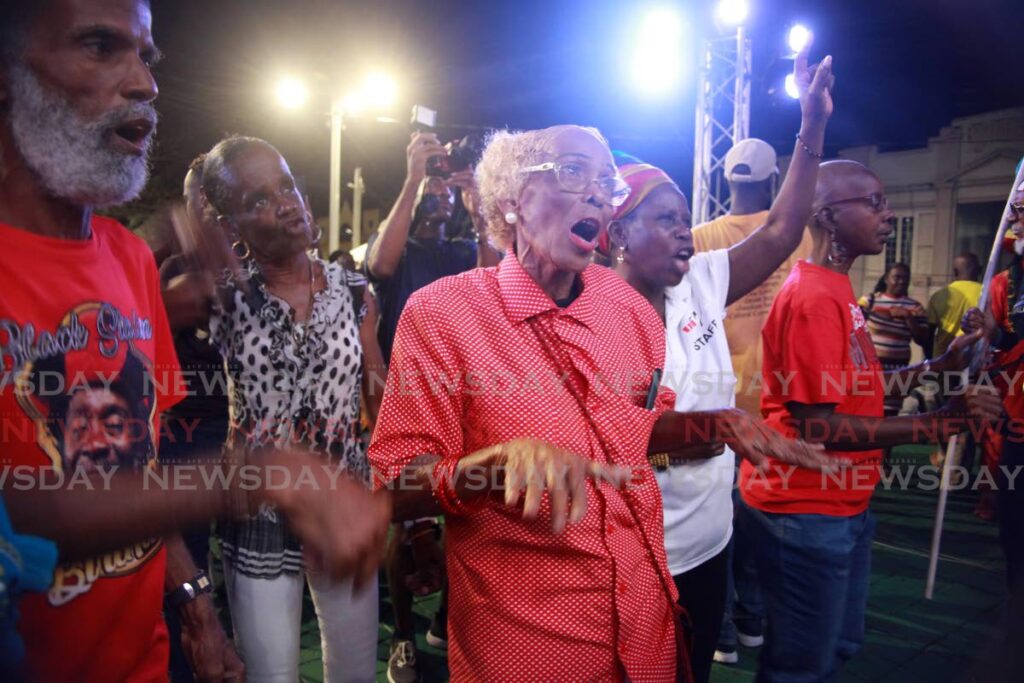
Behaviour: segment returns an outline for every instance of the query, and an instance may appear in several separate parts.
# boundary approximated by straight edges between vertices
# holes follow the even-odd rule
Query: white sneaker
[[[760,634],[755,635],[747,634],[737,631],[737,637],[741,646],[748,648],[756,648],[762,646],[764,643],[764,636]]]
[[[738,663],[739,659],[738,652],[734,649],[732,650],[716,650],[713,656],[713,660],[718,663],[730,665]]]

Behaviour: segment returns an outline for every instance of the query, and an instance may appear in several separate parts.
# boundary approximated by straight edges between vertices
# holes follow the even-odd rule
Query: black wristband
[[[178,608],[203,594],[213,592],[213,585],[204,571],[200,570],[200,572],[191,580],[184,583],[176,589],[165,596],[165,605],[169,608]]]

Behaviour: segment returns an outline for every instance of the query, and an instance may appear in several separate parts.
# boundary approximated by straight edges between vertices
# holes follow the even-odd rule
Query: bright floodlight
[[[810,38],[811,32],[807,27],[800,24],[795,24],[790,29],[788,35],[788,46],[793,53],[799,53],[806,45]]]
[[[396,97],[397,89],[395,82],[387,75],[380,73],[371,73],[366,77],[360,94],[364,102],[369,106],[380,108],[387,108],[393,103]]]
[[[632,40],[632,45],[627,49],[628,69],[627,79],[636,88],[646,95],[663,95],[671,92],[679,85],[683,72],[683,56],[685,49],[685,42],[683,38],[683,20],[677,12],[667,8],[651,10],[644,18],[639,27],[639,33]]]
[[[717,15],[720,21],[727,25],[738,25],[743,23],[747,18],[749,11],[749,3],[745,0],[720,0],[717,6]]]
[[[289,77],[281,80],[278,84],[276,90],[276,96],[280,104],[287,108],[294,109],[302,107],[308,99],[308,91],[305,85],[297,79]]]
[[[786,93],[790,98],[799,99],[799,91],[795,80],[795,76],[791,73],[785,77],[784,88]]]

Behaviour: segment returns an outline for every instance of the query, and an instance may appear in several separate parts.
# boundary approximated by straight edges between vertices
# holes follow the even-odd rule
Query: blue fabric
[[[875,523],[869,511],[850,517],[803,514],[775,514],[762,512],[741,503],[738,513],[753,533],[757,567],[765,602],[767,629],[757,680],[761,683],[805,683],[837,680],[843,663],[859,651],[864,639],[864,620],[870,573],[870,555]]]
[[[738,645],[737,630],[749,635],[761,635],[763,631],[764,608],[760,585],[757,574],[752,532],[744,519],[737,517],[734,521],[733,535],[728,546],[729,558],[727,569],[727,590],[724,614],[718,644],[727,649],[735,649]],[[739,489],[734,487],[733,494],[734,505],[740,505]]]
[[[462,239],[446,240],[420,240],[411,236],[407,241],[400,261],[393,275],[385,279],[377,279],[367,270],[368,279],[373,283],[379,309],[378,338],[385,361],[390,362],[392,347],[399,319],[409,297],[418,290],[444,277],[458,274],[476,267],[477,259],[477,246],[474,241]],[[379,234],[373,234],[368,243],[368,254]]]
[[[0,497],[0,674],[6,679],[5,672],[9,673],[16,668],[24,656],[24,645],[16,630],[17,614],[17,599],[26,592],[41,592],[48,589],[52,581],[57,559],[57,548],[53,542],[39,538],[15,533],[7,516],[2,497]]]

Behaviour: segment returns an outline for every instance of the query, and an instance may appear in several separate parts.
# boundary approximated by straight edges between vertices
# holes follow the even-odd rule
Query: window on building
[[[911,264],[913,251],[914,219],[912,216],[905,216],[899,219],[900,227],[899,231],[900,235],[900,261],[909,265]]]
[[[893,229],[887,240],[885,247],[885,267],[884,272],[888,272],[888,270],[897,260],[899,234],[898,225],[898,219],[895,217],[889,221]]]
[[[911,265],[912,260],[913,248],[914,218],[910,216],[895,217],[889,221],[893,229],[885,245],[885,273],[894,263],[901,262]]]

